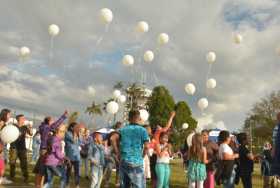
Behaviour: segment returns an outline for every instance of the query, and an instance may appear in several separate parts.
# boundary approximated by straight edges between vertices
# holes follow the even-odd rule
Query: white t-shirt
[[[233,155],[233,151],[229,145],[227,144],[221,144],[219,147],[219,158],[222,159],[223,159],[223,154],[226,153],[230,155]]]

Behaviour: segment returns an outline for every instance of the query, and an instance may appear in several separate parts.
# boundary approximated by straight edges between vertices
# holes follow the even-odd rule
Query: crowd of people
[[[25,125],[25,116],[21,114],[16,116],[16,126],[20,133],[16,141],[10,144],[9,150],[7,150],[6,144],[1,142],[0,173],[0,184],[8,184],[14,180],[16,173],[16,163],[18,158],[24,182],[30,182],[29,177],[27,150],[25,146],[25,137],[29,135],[33,136],[32,159],[36,163],[33,170],[35,174],[35,188],[52,188],[54,176],[59,176],[61,188],[70,187],[71,175],[73,171],[73,182],[76,188],[80,187],[81,170],[84,170],[85,179],[90,182],[89,187],[93,188],[106,187],[110,186],[112,171],[116,170],[115,186],[125,188],[146,188],[147,180],[151,180],[151,188],[168,188],[171,173],[170,162],[173,155],[172,144],[169,139],[173,120],[177,113],[172,112],[166,125],[158,126],[154,129],[149,125],[144,125],[138,110],[131,110],[128,115],[128,122],[124,127],[121,122],[117,122],[113,131],[106,134],[97,130],[91,133],[85,126],[76,122],[72,122],[67,126],[65,122],[68,114],[66,110],[56,121],[51,117],[46,117],[34,135],[32,135],[32,125]],[[249,147],[249,139],[246,133],[240,133],[232,136],[228,131],[220,131],[217,142],[209,140],[209,130],[204,130],[193,135],[190,143],[186,142],[181,151],[184,159],[184,164],[189,188],[213,188],[217,185],[221,185],[225,188],[232,188],[241,181],[244,188],[252,188],[252,176],[255,158],[260,156],[253,155]],[[264,188],[268,188],[273,169],[272,164],[280,154],[277,148],[280,144],[280,130],[277,125],[274,131],[273,147],[267,142],[264,146],[262,156],[262,172],[264,184]],[[7,125],[11,116],[11,110],[3,109],[0,115],[0,130]],[[5,178],[5,163],[10,165],[10,179]],[[278,119],[280,123],[280,113]]]

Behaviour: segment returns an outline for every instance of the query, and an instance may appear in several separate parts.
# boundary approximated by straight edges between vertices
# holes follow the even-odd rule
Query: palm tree
[[[120,81],[116,83],[113,88],[116,89],[122,90],[124,86],[123,82],[121,81]]]
[[[96,115],[102,115],[102,112],[101,105],[97,104],[93,101],[91,106],[87,107],[85,112],[88,113],[88,114],[93,116],[93,120],[95,116]]]
[[[128,97],[128,101],[127,106],[130,110],[133,109],[137,109],[138,105],[138,101],[142,99],[144,96],[144,92],[143,87],[140,86],[135,83],[130,84],[126,90],[127,95]]]
[[[68,124],[71,124],[72,122],[76,122],[79,116],[79,112],[75,111],[76,112],[71,113],[68,119]]]

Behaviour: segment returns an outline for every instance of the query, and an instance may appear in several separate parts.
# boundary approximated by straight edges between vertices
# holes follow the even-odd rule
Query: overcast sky
[[[167,86],[176,101],[183,100],[187,101],[191,107],[195,117],[199,119],[200,125],[210,124],[220,127],[224,126],[231,130],[237,130],[242,126],[245,116],[255,102],[275,90],[279,89],[280,79],[278,78],[280,58],[275,52],[276,48],[280,46],[280,1],[276,0],[165,0],[104,0],[100,1],[86,0],[0,0],[0,107],[6,107],[28,113],[34,113],[38,116],[51,115],[58,116],[65,109],[82,111],[94,100],[100,103],[111,96],[112,90],[112,85],[118,81],[129,81],[140,80],[141,73],[146,76],[147,85],[151,88],[156,85],[161,84]],[[208,51],[214,51],[217,55],[217,60],[213,66],[210,76],[217,80],[217,88],[206,94],[205,84],[208,67],[205,57]],[[98,16],[100,8],[109,7],[114,13],[114,19],[107,29],[100,21]],[[20,46],[28,46],[31,50],[30,58],[21,63],[16,53]],[[142,20],[147,21],[150,26],[149,32],[142,35],[136,33],[134,28],[137,22]],[[122,56],[129,53],[135,57],[135,63],[134,70],[124,67],[121,63]],[[198,110],[196,105],[198,98],[208,96],[209,106],[204,115]],[[167,46],[157,47],[157,35],[162,32],[167,32],[171,38]],[[57,24],[60,28],[60,34],[54,38],[52,50],[48,28],[49,24]],[[145,50],[155,50],[155,62],[146,65],[141,58]],[[184,85],[189,82],[193,82],[197,88],[196,96],[188,96],[184,91]],[[244,39],[242,44],[238,45],[233,42],[233,33],[241,33]],[[97,92],[93,98],[87,91],[88,86],[93,86]],[[101,44],[97,45],[97,41],[102,38]],[[54,58],[49,59],[51,50]],[[139,74],[132,74],[133,70]]]

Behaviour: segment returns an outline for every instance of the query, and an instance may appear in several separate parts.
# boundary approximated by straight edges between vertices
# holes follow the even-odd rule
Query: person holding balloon
[[[11,142],[10,149],[9,154],[10,154],[9,158],[10,168],[10,177],[13,178],[15,177],[16,163],[17,158],[19,158],[20,162],[21,171],[22,171],[24,179],[24,182],[27,183],[28,181],[29,173],[28,175],[27,155],[27,151],[26,147],[25,138],[27,134],[31,136],[32,136],[32,127],[31,125],[27,126],[29,127],[25,126],[25,116],[22,114],[16,116],[17,124],[18,125],[16,125],[19,130],[20,134],[16,141],[15,140],[12,144]]]
[[[2,130],[7,124],[11,117],[11,110],[7,109],[2,109],[0,115],[0,130]],[[3,152],[5,163],[8,161],[8,152],[9,154],[6,144],[3,143]]]

